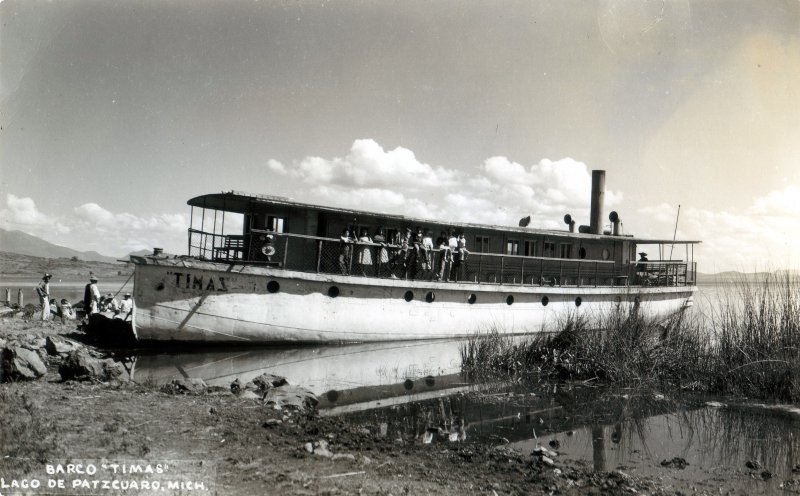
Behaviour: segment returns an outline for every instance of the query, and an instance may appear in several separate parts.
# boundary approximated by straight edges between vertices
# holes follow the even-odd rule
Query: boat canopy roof
[[[650,239],[626,235],[615,236],[604,234],[600,235],[584,233],[523,227],[455,222],[433,219],[425,219],[385,213],[332,207],[300,202],[284,197],[248,193],[238,191],[229,191],[198,196],[186,201],[189,206],[243,214],[259,211],[261,206],[278,206],[302,209],[309,209],[324,212],[345,214],[349,216],[364,216],[377,217],[397,221],[402,224],[428,224],[432,223],[451,226],[455,228],[465,228],[547,235],[574,238],[597,239],[622,239],[639,244],[700,244],[695,240]]]

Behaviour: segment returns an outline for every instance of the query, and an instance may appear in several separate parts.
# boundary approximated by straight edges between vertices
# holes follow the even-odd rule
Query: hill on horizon
[[[117,258],[102,255],[94,251],[87,251],[83,252],[66,247],[54,244],[32,235],[16,230],[9,231],[0,228],[0,251],[7,252],[36,257],[49,258],[65,258],[69,259],[75,257],[80,260],[113,263],[117,261]]]

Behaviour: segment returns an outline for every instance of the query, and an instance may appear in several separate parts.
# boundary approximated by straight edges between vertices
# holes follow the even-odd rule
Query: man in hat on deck
[[[90,277],[90,283],[86,285],[84,296],[84,307],[87,318],[92,314],[98,313],[99,309],[99,304],[101,296],[97,284],[98,280],[96,276],[92,275]]]
[[[647,270],[647,264],[643,262],[648,262],[647,253],[645,252],[640,252],[639,254],[640,258],[639,258],[636,270],[637,270],[637,273],[642,274],[646,274]]]
[[[39,296],[40,303],[42,307],[42,311],[41,316],[42,320],[48,320],[50,313],[50,304],[49,281],[52,277],[52,275],[46,272],[43,276],[41,281],[36,288],[37,295]]]

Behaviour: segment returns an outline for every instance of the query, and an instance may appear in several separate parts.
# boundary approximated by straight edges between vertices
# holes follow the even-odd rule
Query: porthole
[[[606,248],[605,247],[602,251],[602,259],[604,260],[608,260],[610,256],[610,253],[608,249]]]
[[[583,247],[582,246],[579,250],[579,255],[580,259],[585,259],[587,254],[586,251],[587,250]]]
[[[620,304],[622,300],[620,296],[616,296],[614,299],[615,304],[619,305]]]
[[[406,379],[403,384],[404,385],[404,389],[409,390],[411,390],[414,386],[414,381],[410,379]]]
[[[541,300],[541,304],[544,306],[547,306],[549,302],[549,300],[548,296],[543,296]]]
[[[268,282],[267,287],[267,291],[270,293],[277,293],[280,289],[280,284],[276,281],[273,280]]]
[[[428,303],[432,303],[435,299],[435,295],[434,292],[431,291],[426,294],[426,298],[425,298]]]
[[[335,390],[331,390],[326,393],[326,397],[331,403],[335,403],[338,399],[339,397],[339,393]]]
[[[404,297],[405,301],[409,302],[413,300],[414,296],[413,292],[409,290],[405,292]]]
[[[474,304],[477,300],[477,298],[475,294],[470,294],[468,298],[467,297],[467,302],[470,304]]]
[[[506,301],[507,305],[511,305],[514,303],[514,299],[513,295],[509,295],[506,299]]]
[[[576,297],[575,302],[575,306],[577,307],[581,306],[582,302],[582,298],[580,297]]]
[[[434,377],[429,375],[425,377],[425,382],[426,386],[431,387],[432,387],[435,385],[435,381],[436,382]]]
[[[336,286],[331,286],[328,290],[328,296],[332,298],[337,298],[335,297],[339,296],[340,292],[339,288]]]
[[[160,282],[156,287],[155,289],[158,291],[161,291],[165,289],[165,284],[162,282]]]

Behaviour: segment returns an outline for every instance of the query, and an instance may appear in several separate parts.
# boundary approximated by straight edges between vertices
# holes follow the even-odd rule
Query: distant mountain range
[[[70,258],[75,257],[80,260],[85,261],[92,261],[113,263],[117,261],[117,258],[102,255],[94,251],[81,252],[73,249],[51,243],[34,236],[15,230],[11,231],[0,229],[0,251],[9,252],[24,255],[47,258]]]

